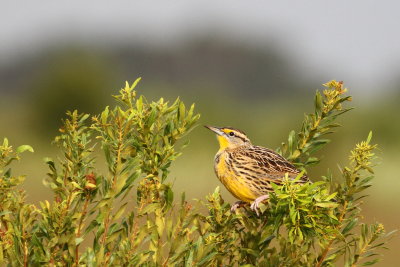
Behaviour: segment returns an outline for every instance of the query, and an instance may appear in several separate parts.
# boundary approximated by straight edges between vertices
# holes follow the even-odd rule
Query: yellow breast
[[[255,200],[258,196],[249,188],[248,184],[244,178],[236,175],[227,165],[226,160],[226,153],[222,152],[222,153],[217,154],[214,167],[216,174],[219,179],[231,194],[233,194],[237,198],[245,202],[251,202]]]

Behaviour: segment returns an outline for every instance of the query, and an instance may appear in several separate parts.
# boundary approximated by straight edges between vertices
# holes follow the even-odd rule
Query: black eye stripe
[[[222,129],[226,136],[238,138],[242,140],[242,141],[246,143],[246,142],[250,143],[250,141],[245,134],[245,133],[240,130],[232,128],[233,127],[224,127],[220,129]]]
[[[234,136],[240,139],[244,142],[248,141],[246,139],[246,138],[243,137],[243,136],[235,134],[234,132],[229,132],[229,134],[228,132],[229,136]]]
[[[244,142],[248,141],[244,138],[240,136],[236,136],[239,138]]]

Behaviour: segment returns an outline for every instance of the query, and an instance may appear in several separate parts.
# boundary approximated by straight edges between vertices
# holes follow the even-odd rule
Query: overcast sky
[[[178,1],[55,1],[48,0],[36,1],[1,1],[0,14],[0,60],[5,62],[60,41],[76,38],[83,42],[96,40],[105,44],[113,40],[131,40],[173,43],[192,34],[206,34],[213,31],[226,33],[244,40],[261,44],[272,42],[288,49],[290,56],[301,62],[302,66],[309,69],[309,73],[318,72],[326,79],[341,79],[357,90],[367,89],[378,90],[380,85],[397,82],[400,64],[400,1],[341,0],[337,1],[308,0],[250,1],[211,1],[207,0],[195,1],[184,0]]]

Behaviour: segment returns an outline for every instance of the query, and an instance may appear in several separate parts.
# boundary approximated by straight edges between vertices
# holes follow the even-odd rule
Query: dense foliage
[[[369,225],[361,223],[361,198],[365,197],[364,190],[371,186],[375,145],[371,143],[371,134],[351,151],[349,165],[341,169],[342,177],[333,177],[330,173],[313,178],[314,183],[300,184],[288,179],[281,185],[276,185],[268,203],[262,206],[262,212],[259,217],[247,207],[231,212],[229,204],[222,199],[218,188],[204,200],[188,203],[184,194],[175,202],[172,188],[167,179],[170,165],[180,154],[181,138],[192,129],[199,117],[194,111],[194,104],[188,109],[178,98],[173,104],[163,101],[151,102],[136,94],[135,88],[139,79],[132,85],[127,84],[115,97],[118,103],[114,108],[106,107],[100,115],[91,117],[76,111],[68,112],[55,142],[63,154],[57,161],[46,157],[49,172],[45,184],[54,192],[54,200],[41,202],[39,207],[24,202],[24,191],[17,189],[25,177],[11,175],[10,163],[19,159],[21,153],[34,150],[28,145],[20,146],[14,151],[5,138],[0,150],[0,263],[10,266],[35,266],[42,265],[65,266],[221,266],[229,265],[248,266],[331,266],[339,260],[347,266],[367,265],[375,263],[379,258],[376,250],[383,247],[387,236],[382,224]],[[325,91],[316,93],[314,113],[305,116],[300,132],[290,132],[288,140],[278,151],[304,170],[319,161],[313,154],[330,141],[325,137],[339,126],[334,120],[349,109],[340,106],[351,98],[344,96],[346,90],[340,82],[332,81],[324,85]],[[103,152],[108,173],[100,173],[95,167],[95,154],[96,144]]]

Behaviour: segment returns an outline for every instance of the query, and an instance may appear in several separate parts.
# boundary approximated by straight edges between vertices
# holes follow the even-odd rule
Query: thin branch
[[[316,267],[320,267],[324,261],[327,256],[329,251],[330,251],[332,245],[336,238],[336,235],[331,239],[328,244],[325,248],[321,255],[320,259],[316,265],[314,266]],[[349,202],[345,201],[342,211],[338,219],[338,223],[339,222],[336,228],[336,230],[339,230],[346,214],[348,203]]]
[[[84,205],[81,217],[80,218],[80,219],[77,230],[76,238],[79,238],[81,234],[81,230],[84,219],[87,213],[87,208],[90,201],[89,194],[87,194]],[[77,267],[79,264],[79,248],[80,244],[78,244],[75,249],[75,263]]]

